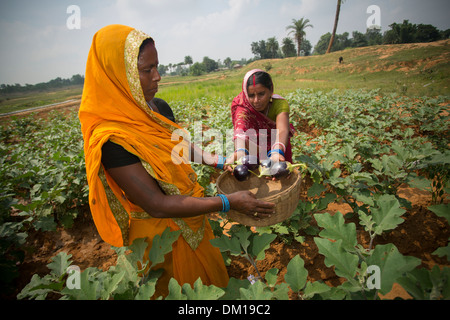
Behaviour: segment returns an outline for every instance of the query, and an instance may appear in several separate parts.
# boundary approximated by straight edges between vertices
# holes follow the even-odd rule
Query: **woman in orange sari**
[[[100,30],[95,34],[87,60],[84,89],[79,114],[83,136],[87,178],[89,186],[89,202],[94,222],[103,240],[117,247],[129,245],[137,238],[145,238],[148,243],[147,255],[155,235],[160,235],[167,227],[172,231],[181,230],[181,234],[161,266],[165,270],[157,284],[155,297],[168,295],[168,282],[173,277],[181,284],[188,283],[192,285],[200,277],[204,284],[225,287],[228,283],[228,275],[219,250],[210,244],[213,234],[205,214],[237,208],[242,212],[253,216],[256,211],[261,217],[273,213],[273,204],[257,200],[254,195],[246,191],[218,197],[204,197],[204,190],[197,182],[195,173],[188,162],[179,160],[173,150],[180,145],[179,132],[184,130],[171,119],[170,112],[161,101],[154,99],[161,78],[157,70],[158,56],[153,39],[141,31],[122,25],[110,25]],[[202,154],[202,161],[223,168],[224,159],[191,147]]]

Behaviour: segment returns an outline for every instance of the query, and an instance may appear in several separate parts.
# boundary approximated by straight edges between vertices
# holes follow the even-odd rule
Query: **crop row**
[[[289,241],[302,241],[305,234],[315,235],[314,240],[328,267],[333,266],[337,276],[347,279],[342,285],[332,288],[323,283],[306,281],[307,272],[300,256],[292,258],[282,284],[276,284],[278,270],[271,269],[252,286],[248,280],[231,279],[228,288],[207,287],[197,282],[193,290],[188,286],[172,281],[169,298],[262,299],[286,299],[290,289],[304,299],[351,299],[376,298],[378,293],[386,294],[397,281],[416,299],[449,297],[449,268],[428,270],[418,269],[419,259],[402,255],[393,244],[372,246],[373,239],[403,222],[402,216],[411,204],[398,193],[400,187],[406,185],[429,191],[433,200],[428,209],[448,220],[449,162],[448,99],[444,97],[433,98],[425,97],[413,99],[396,96],[379,96],[376,91],[351,91],[341,92],[296,91],[285,97],[291,105],[291,120],[298,132],[292,139],[294,160],[307,165],[302,174],[309,179],[308,200],[301,200],[294,214],[289,220],[271,227],[257,228],[255,232],[244,226],[233,226],[230,230],[231,237],[223,234],[223,229],[229,221],[224,215],[220,221],[211,221],[217,237],[213,242],[226,255],[241,255],[256,267],[256,261],[265,258],[265,251],[276,237]],[[0,228],[2,265],[6,280],[17,276],[14,266],[23,259],[21,246],[25,243],[28,229],[54,230],[58,224],[69,227],[75,222],[79,211],[86,207],[88,191],[85,176],[83,143],[76,113],[65,117],[55,111],[48,120],[36,120],[31,117],[16,119],[0,128],[1,194]],[[66,284],[69,274],[70,256],[60,253],[49,266],[51,273],[41,279],[37,274],[18,297],[25,298],[45,298],[48,292],[57,292],[67,299],[147,298],[153,294],[157,277],[145,275],[136,267],[136,261],[144,262],[139,254],[125,255],[125,248],[120,248],[116,266],[105,272],[91,267],[79,274],[83,290],[68,289]],[[181,101],[170,102],[178,121],[194,135],[194,123],[200,122],[204,130],[210,128],[224,132],[232,128],[228,101],[221,99],[200,99],[188,104]],[[193,164],[201,184],[205,187],[207,195],[215,195],[215,186],[210,183],[210,176],[215,170],[205,166]],[[349,216],[357,216],[371,240],[368,248],[357,242],[355,225],[346,221]],[[349,203],[353,213],[347,215],[322,213],[331,202]],[[383,275],[374,286],[367,286],[372,265]],[[437,249],[434,254],[450,257],[448,246]],[[176,236],[167,233],[160,239],[169,243]],[[143,253],[141,242],[129,248]],[[308,223],[313,219],[317,220],[318,228]]]

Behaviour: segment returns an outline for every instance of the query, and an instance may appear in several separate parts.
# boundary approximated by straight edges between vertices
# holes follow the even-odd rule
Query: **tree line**
[[[393,23],[389,25],[390,29],[382,33],[380,28],[370,28],[364,33],[357,31],[352,31],[352,38],[347,31],[341,34],[327,33],[321,36],[314,48],[306,38],[306,28],[314,28],[308,19],[302,18],[298,20],[293,19],[292,24],[286,27],[288,34],[282,41],[281,47],[276,37],[256,41],[251,43],[251,51],[255,57],[249,59],[233,60],[229,57],[222,61],[220,59],[216,61],[208,57],[204,57],[202,61],[194,63],[191,56],[185,56],[184,61],[176,64],[159,65],[158,70],[161,76],[169,75],[196,76],[224,69],[232,69],[233,67],[245,65],[256,60],[265,59],[288,58],[288,57],[316,55],[352,48],[386,44],[395,44],[437,41],[450,38],[450,29],[440,30],[429,24],[414,24],[405,19],[402,23]],[[0,84],[0,94],[49,90],[71,85],[82,85],[84,81],[84,76],[78,74],[69,79],[58,78],[34,85],[27,84],[23,86],[19,84],[10,85]]]
[[[73,85],[84,85],[84,75],[77,74],[68,79],[65,79],[58,77],[47,82],[38,83],[34,85],[28,84],[22,85],[17,83],[13,85],[7,84],[0,84],[0,94],[23,93],[37,91],[43,91],[61,88]]]

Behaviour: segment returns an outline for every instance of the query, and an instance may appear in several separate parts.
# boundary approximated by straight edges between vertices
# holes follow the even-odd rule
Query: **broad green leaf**
[[[392,288],[394,282],[405,273],[411,271],[421,263],[421,260],[415,257],[409,256],[403,256],[393,244],[388,244],[384,245],[377,245],[374,250],[371,256],[366,259],[367,266],[374,265],[379,266],[381,274],[380,275],[381,285],[380,294],[387,294]]]
[[[243,226],[242,225],[237,233],[232,234],[232,238],[235,237],[237,237],[242,248],[245,252],[248,252],[248,247],[250,244],[251,243],[249,239],[252,234],[252,231],[248,229]]]
[[[428,209],[440,217],[444,217],[450,225],[450,203],[446,203],[446,204],[433,205],[428,207]]]
[[[119,273],[123,272],[124,274],[123,278],[122,289],[124,289],[123,286],[127,286],[128,282],[131,282],[137,285],[137,284],[140,280],[140,278],[138,274],[137,265],[136,263],[133,263],[128,260],[126,255],[119,255],[117,259],[115,272]]]
[[[146,283],[139,287],[139,290],[135,298],[135,300],[150,300],[150,298],[154,295],[155,291],[156,282],[152,281],[150,281]]]
[[[126,271],[122,271],[119,273],[115,274],[111,276],[108,276],[104,279],[102,288],[101,293],[101,299],[104,300],[108,300],[114,291],[117,289],[120,282],[124,278],[125,272]]]
[[[277,279],[277,275],[279,270],[277,268],[273,268],[269,270],[268,270],[265,275],[264,278],[266,281],[268,286],[271,287],[275,286]]]
[[[224,295],[225,291],[213,285],[204,285],[199,277],[195,282],[193,290],[190,284],[186,283],[182,286],[182,292],[186,295],[188,300],[216,300],[220,298],[220,297]]]
[[[69,296],[74,299],[79,300],[96,300],[99,298],[97,294],[98,290],[99,282],[90,280],[91,274],[94,270],[93,268],[89,268],[80,273],[80,289],[73,289],[65,288],[60,292]]]
[[[47,266],[51,271],[51,272],[59,278],[60,277],[67,272],[67,268],[71,265],[72,261],[68,260],[73,256],[70,253],[68,256],[68,254],[64,252],[60,252],[60,253],[53,257],[51,258],[52,262],[50,262]]]
[[[445,267],[441,270],[436,264],[431,271],[420,267],[409,272],[403,277],[396,280],[410,295],[419,300],[425,300],[448,299],[450,294],[450,284],[449,282],[450,268]]]
[[[136,262],[141,261],[141,263],[144,259],[144,254],[148,244],[145,240],[147,239],[145,238],[138,238],[133,241],[133,243],[127,248],[132,251],[128,256],[131,262]]]
[[[283,282],[275,286],[274,289],[272,293],[273,294],[272,299],[281,300],[289,300],[289,287],[287,283]]]
[[[219,299],[222,300],[235,300],[239,299],[240,295],[240,288],[247,288],[251,285],[249,281],[246,279],[238,279],[231,277],[226,288],[224,288],[225,292],[225,294]]]
[[[376,234],[381,234],[385,231],[394,229],[400,224],[405,221],[401,217],[406,211],[400,207],[399,201],[392,195],[382,195],[376,202],[377,207],[371,207],[371,211],[373,220],[376,224],[374,229]]]
[[[327,292],[332,288],[330,287],[324,283],[317,281],[314,282],[307,282],[304,292],[303,298],[306,299],[310,299],[314,297],[314,295],[318,294],[319,295],[323,293]]]
[[[286,282],[293,291],[297,292],[303,289],[306,283],[308,272],[304,266],[304,260],[298,255],[291,259],[287,266],[287,271],[284,277]]]
[[[345,251],[342,245],[342,238],[334,242],[327,239],[316,237],[314,240],[319,249],[319,253],[323,254],[325,257],[325,265],[328,267],[335,266],[335,271],[336,275],[347,278],[349,281],[355,277],[358,265],[359,260],[357,255],[349,253]]]
[[[433,254],[438,256],[441,257],[447,256],[447,261],[450,261],[450,245],[445,246],[447,247],[441,247],[437,249],[433,252]]]
[[[182,231],[170,231],[170,228],[166,228],[161,236],[157,235],[153,238],[152,246],[149,252],[149,259],[151,262],[150,270],[156,265],[160,263],[164,262],[164,256],[168,253],[172,251],[172,247],[173,243],[177,240],[181,232]]]
[[[249,249],[249,253],[253,256],[256,257],[256,260],[263,260],[265,257],[265,250],[269,248],[271,243],[277,236],[276,234],[263,234],[259,235],[254,235],[252,238],[251,245]]]
[[[260,281],[256,281],[253,285],[251,285],[247,288],[240,288],[239,290],[240,294],[240,298],[243,300],[270,300],[273,296],[271,292],[263,290],[265,289],[265,285]]]
[[[187,300],[187,296],[186,295],[182,293],[182,289],[175,278],[171,278],[168,285],[169,293],[165,299],[166,300]]]
[[[326,187],[323,185],[316,183],[315,183],[308,189],[307,193],[308,197],[312,197],[319,196],[322,192],[326,190]]]
[[[343,248],[348,251],[355,251],[355,247],[357,243],[356,232],[356,227],[354,223],[346,223],[342,213],[338,212],[332,216],[328,213],[319,214],[315,214],[314,217],[320,227],[324,228],[319,234],[321,237],[330,239],[337,240],[341,239]]]
[[[214,246],[219,248],[221,252],[229,251],[233,255],[239,255],[243,252],[242,251],[239,240],[237,238],[233,237],[231,238],[223,234],[220,238],[216,238],[209,241]]]

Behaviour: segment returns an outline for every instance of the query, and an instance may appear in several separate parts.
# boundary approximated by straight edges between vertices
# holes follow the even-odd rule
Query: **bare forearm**
[[[158,203],[159,204],[148,205],[144,205],[143,209],[155,218],[184,218],[196,216],[222,210],[222,200],[218,197],[193,197],[181,195],[169,195],[171,196],[164,195]]]

